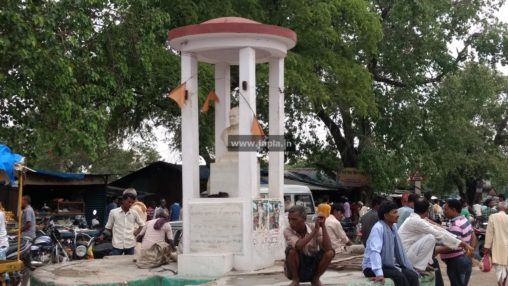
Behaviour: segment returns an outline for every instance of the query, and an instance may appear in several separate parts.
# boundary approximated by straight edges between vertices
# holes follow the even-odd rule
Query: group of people
[[[158,206],[155,201],[146,202],[142,207],[146,213],[147,219],[148,220],[154,219],[158,214],[160,212],[164,210],[168,211],[169,215],[170,221],[176,221],[181,220],[181,207],[180,203],[175,201],[168,208],[166,200],[164,198],[160,200]],[[105,221],[107,221],[111,210],[119,207],[119,203],[122,199],[122,197],[114,197],[111,201],[106,207],[105,217]]]
[[[471,222],[464,215],[462,200],[448,199],[442,208],[435,197],[410,194],[402,196],[402,208],[391,200],[381,196],[373,197],[370,209],[360,209],[362,214],[359,220],[361,226],[362,242],[365,247],[362,265],[363,274],[374,281],[383,282],[386,277],[392,279],[396,285],[419,285],[419,278],[431,271],[436,273],[436,285],[444,285],[437,256],[447,265],[447,273],[451,286],[464,286],[468,284],[472,271],[472,256],[477,242]],[[286,251],[285,274],[291,281],[291,286],[297,285],[301,282],[310,282],[314,285],[321,285],[320,278],[336,254],[347,252],[348,247],[355,246],[344,233],[340,221],[345,219],[344,203],[330,205],[329,218],[325,209],[320,204],[314,225],[307,224],[305,209],[300,206],[291,207],[288,211],[289,225],[284,231],[287,246]],[[508,256],[504,253],[508,240],[508,216],[505,211],[507,204],[503,201],[496,201],[496,205],[491,204],[485,244],[485,253],[491,255],[499,285],[505,285],[508,274]],[[441,221],[447,219],[447,227],[442,226]]]
[[[350,221],[350,216],[346,218],[348,204],[342,203],[336,203],[332,205],[327,203],[323,203],[318,206],[316,221],[313,226],[306,223],[307,215],[306,210],[303,206],[295,205],[288,210],[288,221],[289,225],[284,231],[284,235],[287,244],[285,266],[285,275],[292,280],[290,285],[295,286],[302,282],[310,282],[314,285],[322,285],[320,278],[327,268],[334,257],[338,254],[359,253],[363,253],[363,246],[354,245],[342,227],[341,221]]]
[[[169,262],[171,254],[175,248],[173,244],[173,232],[170,224],[171,218],[171,210],[179,215],[180,207],[167,209],[165,199],[161,200],[161,206],[153,209],[153,214],[150,214],[150,205],[148,208],[141,202],[137,200],[137,194],[136,190],[132,188],[128,188],[123,193],[119,202],[119,207],[110,209],[105,227],[105,235],[112,235],[112,255],[134,255],[137,244],[140,243],[139,254],[137,261],[138,266],[145,268],[151,268]],[[104,233],[99,239],[104,239]]]

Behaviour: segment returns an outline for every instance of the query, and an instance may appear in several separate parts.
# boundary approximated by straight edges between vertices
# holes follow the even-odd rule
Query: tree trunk
[[[476,192],[477,184],[478,180],[476,178],[470,177],[466,179],[466,186],[467,188],[466,193],[467,197],[467,201],[469,205],[473,205],[476,196]]]
[[[316,116],[323,122],[329,131],[340,154],[343,167],[357,168],[359,163],[358,160],[358,152],[354,146],[354,137],[352,125],[352,120],[351,115],[347,112],[341,112],[342,118],[342,126],[341,126],[335,122],[326,114],[324,110],[319,111]],[[343,135],[342,130],[344,133]]]

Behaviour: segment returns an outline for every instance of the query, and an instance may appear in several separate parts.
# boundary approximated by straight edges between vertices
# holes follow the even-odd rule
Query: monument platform
[[[177,275],[177,264],[173,263],[152,269],[140,269],[134,264],[132,256],[115,256],[101,259],[86,261],[79,261],[42,267],[33,272],[30,283],[31,286],[44,286],[49,285],[53,286],[74,285],[97,285],[101,286],[126,285],[136,286],[141,285],[166,286],[176,286],[193,285],[216,286],[244,285],[255,286],[278,286],[288,285],[290,281],[284,276],[282,262],[278,261],[276,265],[258,271],[248,272],[233,271],[222,277],[215,279],[208,277],[188,277]],[[321,279],[325,285],[344,286],[358,286],[377,285],[363,276],[362,272],[357,270],[351,270],[347,268],[340,270],[328,269]],[[434,285],[433,275],[420,278],[420,286]],[[392,281],[388,279],[384,282],[386,286],[394,285]],[[302,283],[302,285],[310,285],[310,283]]]
[[[92,285],[103,286],[124,285],[139,286],[143,285],[164,286],[200,285],[209,282],[212,278],[202,277],[197,277],[187,278],[176,275],[177,268],[177,264],[173,263],[152,269],[139,269],[133,261],[134,256],[110,256],[103,259],[75,261],[63,264],[50,265],[39,268],[33,272],[30,281],[30,286],[44,286],[49,285],[53,286],[76,285]]]

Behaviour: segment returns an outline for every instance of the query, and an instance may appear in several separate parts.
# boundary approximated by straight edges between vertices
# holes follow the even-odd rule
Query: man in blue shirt
[[[180,218],[180,213],[181,207],[179,203],[175,201],[170,207],[170,211],[171,215],[170,216],[170,221],[178,221]]]
[[[390,201],[385,201],[380,206],[378,212],[379,221],[373,227],[368,238],[363,260],[362,267],[364,275],[372,280],[383,284],[385,277],[392,279],[396,286],[419,286],[418,276],[410,261],[406,256],[395,224],[398,218],[397,205]]]
[[[396,225],[397,223],[397,228],[399,229],[407,218],[413,213],[414,213],[414,203],[419,197],[418,195],[414,194],[410,194],[407,196],[403,195],[402,200],[402,207],[398,209],[399,218],[398,219]]]

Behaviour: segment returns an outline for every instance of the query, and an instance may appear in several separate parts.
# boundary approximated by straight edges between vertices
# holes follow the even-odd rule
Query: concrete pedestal
[[[219,192],[223,192],[228,193],[230,198],[235,198],[239,197],[239,164],[238,160],[230,160],[226,159],[210,164],[210,177],[209,194],[218,194]],[[256,161],[254,173],[254,179],[257,182],[259,182],[260,166]],[[259,191],[259,184],[255,184],[258,186],[257,188]]]
[[[238,161],[218,161],[210,164],[210,186],[209,193],[213,195],[222,192],[228,193],[229,197],[238,197],[238,185],[239,187],[238,178]]]
[[[178,271],[179,275],[190,276],[198,276],[220,277],[227,273],[231,271],[233,267],[233,253],[194,253],[192,254],[182,254],[178,256]]]

